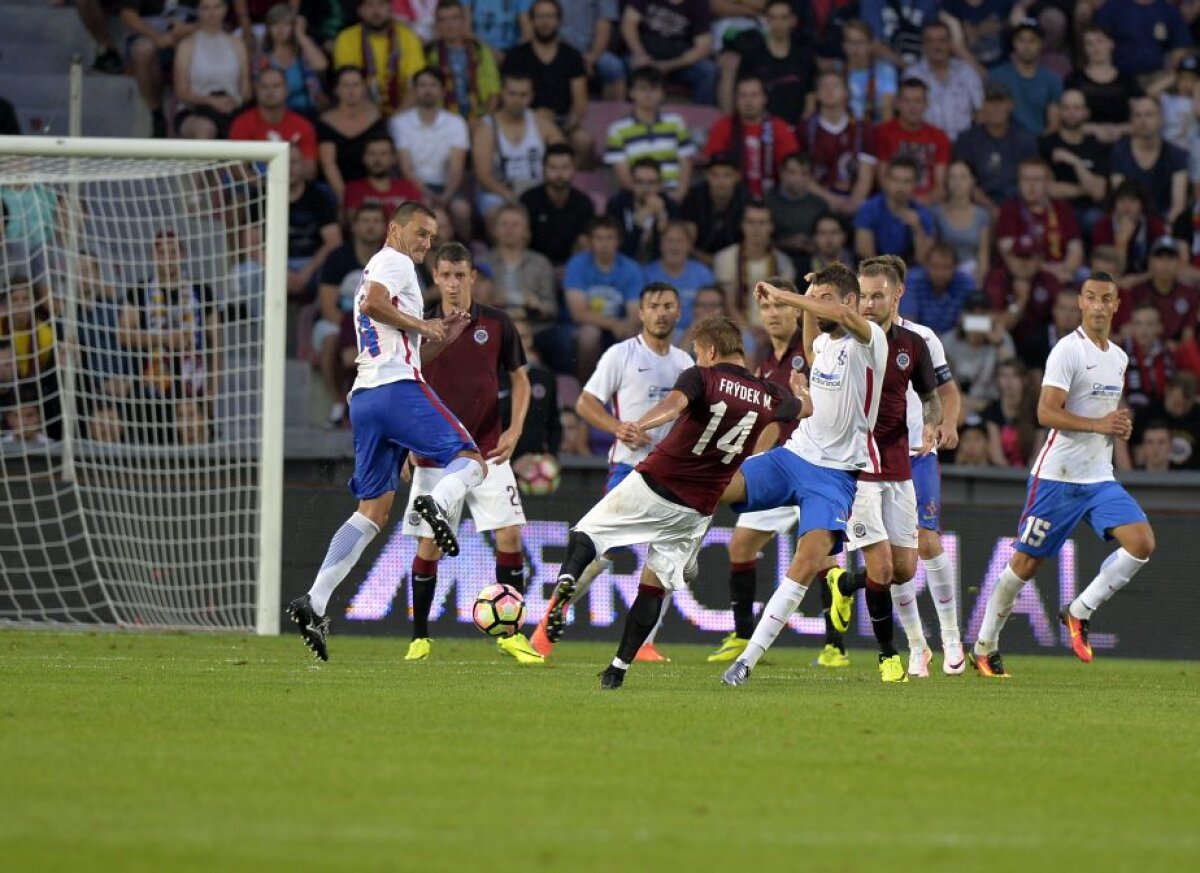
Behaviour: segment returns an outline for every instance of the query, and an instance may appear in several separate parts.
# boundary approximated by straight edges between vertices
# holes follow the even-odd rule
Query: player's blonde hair
[[[740,329],[732,319],[726,316],[711,316],[694,323],[687,334],[691,342],[713,347],[717,357],[727,357],[735,355],[744,355],[744,346]]]
[[[902,281],[897,269],[891,262],[879,257],[865,260],[860,267],[858,275],[860,279],[879,277],[883,277],[894,289],[899,287]]]
[[[869,274],[863,274],[863,269],[869,266],[877,264],[881,264],[889,266],[895,271],[898,277],[899,284],[903,284],[906,278],[908,266],[902,258],[893,254],[882,254],[863,260],[860,265],[860,276]]]

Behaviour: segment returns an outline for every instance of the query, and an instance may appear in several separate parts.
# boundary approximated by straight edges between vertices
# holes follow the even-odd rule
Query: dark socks
[[[584,569],[595,559],[597,554],[595,546],[587,535],[577,531],[572,530],[569,536],[567,548],[567,554],[560,568],[559,579],[565,576],[570,576],[573,580],[578,580]]]
[[[429,638],[428,620],[437,583],[437,574],[438,562],[424,559],[416,555],[413,561],[411,579],[413,620],[412,639]]]
[[[865,599],[872,623],[872,627],[880,649],[881,656],[885,658],[899,654],[894,646],[894,627],[891,596],[887,587],[878,584],[868,579],[865,586]]]
[[[638,589],[638,594],[628,613],[616,657],[626,663],[632,663],[641,647],[658,621],[665,592],[662,588],[641,584]]]
[[[524,595],[525,587],[524,561],[522,552],[504,552],[497,550],[495,554],[496,561],[495,570],[497,583],[508,584]]]
[[[831,618],[832,594],[826,582],[827,571],[822,571],[814,577],[813,585],[818,586],[822,608],[822,613],[825,629],[825,645],[832,645],[844,653],[845,649],[843,637],[834,627]]]
[[[845,595],[849,595],[857,591],[868,587],[869,583],[865,569],[856,571],[847,571],[843,577],[839,580],[839,589]]]
[[[738,563],[730,562],[730,592],[734,622],[734,630],[737,637],[748,640],[752,635],[755,627],[754,616],[754,604],[756,593],[756,560]]]

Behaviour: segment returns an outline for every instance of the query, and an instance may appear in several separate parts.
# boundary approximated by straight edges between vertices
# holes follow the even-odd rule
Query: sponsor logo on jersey
[[[843,373],[838,372],[830,373],[824,373],[817,370],[813,370],[810,375],[810,386],[816,388],[833,389],[835,390],[841,387],[843,379]]]
[[[477,344],[482,345],[488,341],[489,337],[488,331],[484,328],[479,328],[474,332],[473,337],[474,340]]]
[[[1121,395],[1123,388],[1121,384],[1113,385],[1106,385],[1102,383],[1093,383],[1091,392],[1092,396],[1117,397]]]

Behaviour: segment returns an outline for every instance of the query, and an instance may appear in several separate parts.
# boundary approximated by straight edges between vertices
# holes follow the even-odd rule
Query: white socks
[[[672,591],[667,590],[663,598],[658,621],[642,645],[648,645],[653,644],[668,612],[671,604],[672,596]]]
[[[600,575],[610,570],[614,562],[605,555],[601,555],[587,565],[576,582],[576,591],[571,600],[571,605],[579,602],[595,579]]]
[[[944,646],[960,644],[961,640],[958,615],[957,590],[954,568],[948,556],[944,552],[934,557],[923,561],[929,590],[932,597],[939,621],[941,639]]]
[[[915,582],[910,580],[902,584],[894,584],[890,586],[892,602],[907,637],[910,649],[923,650],[928,648],[919,613],[917,603]]]
[[[752,668],[756,665],[763,654],[773,643],[799,605],[808,587],[786,577],[773,594],[764,608],[750,641],[740,660],[744,660]]]
[[[325,615],[329,597],[357,562],[364,549],[380,530],[372,521],[356,511],[337,531],[330,542],[325,558],[309,593],[314,611],[320,616]]]
[[[1018,596],[1026,581],[1019,578],[1013,571],[1007,564],[986,604],[985,614],[975,645],[975,652],[984,656],[998,647],[1000,633],[1012,610]]]
[[[1149,559],[1140,559],[1133,556],[1123,548],[1117,548],[1102,564],[1097,576],[1071,604],[1069,608],[1071,615],[1080,620],[1089,620],[1094,611],[1128,583],[1135,574],[1147,563]]]
[[[457,457],[445,469],[445,473],[429,494],[448,517],[454,515],[470,489],[480,484],[485,479],[485,470],[479,463],[469,458]]]

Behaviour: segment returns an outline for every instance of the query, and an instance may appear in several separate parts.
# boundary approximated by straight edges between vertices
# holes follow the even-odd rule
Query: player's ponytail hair
[[[688,333],[688,337],[691,342],[713,347],[718,358],[738,355],[744,356],[744,347],[740,327],[728,316],[711,316],[694,323]]]
[[[850,268],[836,261],[824,269],[816,273],[810,285],[816,286],[829,285],[836,289],[839,299],[843,301],[851,294],[858,295],[860,291],[857,275]]]

